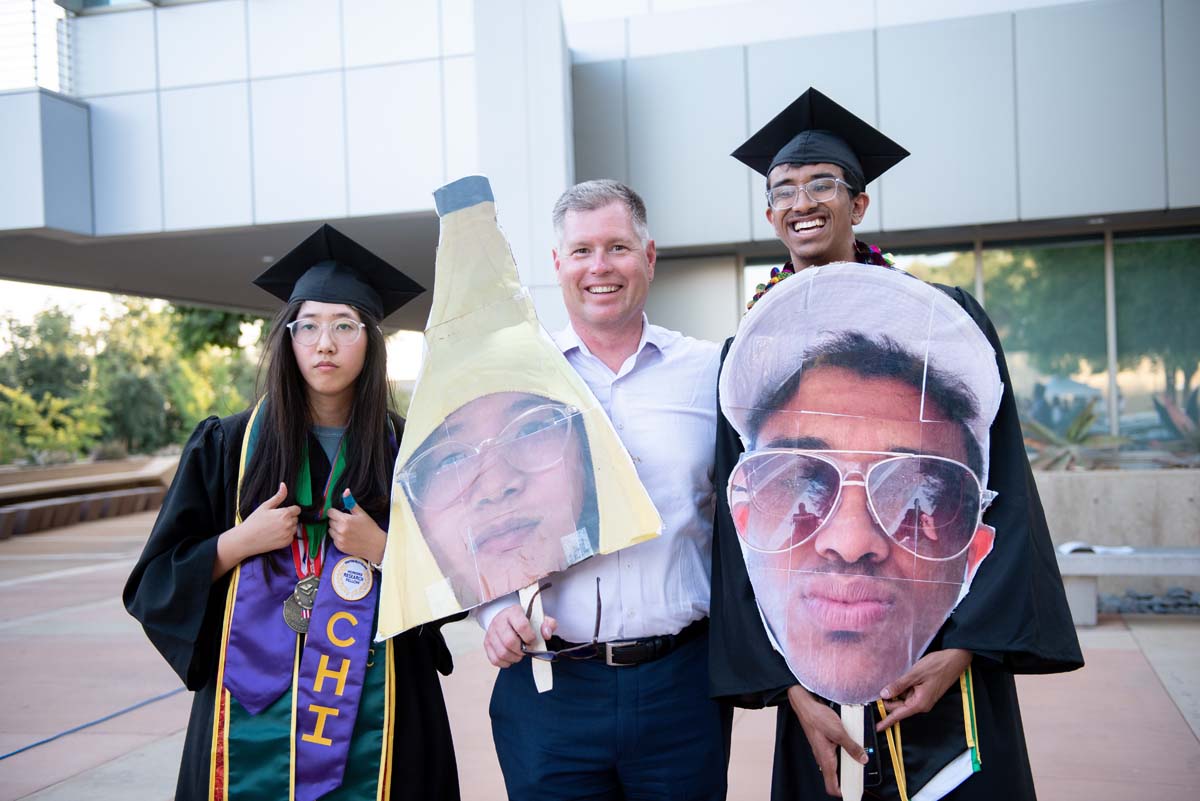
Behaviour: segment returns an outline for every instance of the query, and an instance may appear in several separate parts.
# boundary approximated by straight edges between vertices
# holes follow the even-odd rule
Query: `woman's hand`
[[[350,513],[342,512],[332,508],[328,510],[329,527],[328,531],[335,545],[345,554],[362,558],[373,564],[380,564],[383,559],[386,542],[386,534],[361,507],[356,505]],[[351,493],[348,488],[343,494],[344,498],[349,497]]]
[[[287,496],[286,484],[281,483],[277,493],[262,503],[240,524],[220,535],[217,542],[217,557],[214,562],[213,573],[214,581],[245,559],[290,545],[295,537],[300,510],[299,505],[281,506]]]

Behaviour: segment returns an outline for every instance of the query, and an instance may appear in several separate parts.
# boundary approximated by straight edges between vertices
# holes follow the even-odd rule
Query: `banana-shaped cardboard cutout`
[[[395,469],[379,619],[380,639],[518,590],[597,553],[609,553],[658,535],[662,522],[602,407],[538,322],[530,296],[521,285],[510,248],[498,226],[493,196],[487,178],[471,175],[434,192],[441,225],[432,308],[425,334],[425,356],[415,387]]]

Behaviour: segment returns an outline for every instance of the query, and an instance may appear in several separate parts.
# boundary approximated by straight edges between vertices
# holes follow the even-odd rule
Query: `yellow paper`
[[[596,553],[608,553],[658,535],[662,523],[628,455],[598,401],[539,324],[528,292],[521,286],[509,246],[497,224],[495,206],[486,178],[472,175],[435,192],[442,218],[432,308],[425,334],[425,357],[417,380],[395,468],[379,621],[381,639],[517,590]]]

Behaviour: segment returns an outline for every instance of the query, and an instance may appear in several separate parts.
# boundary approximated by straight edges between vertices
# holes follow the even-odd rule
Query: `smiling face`
[[[968,571],[973,572],[990,548],[992,535],[985,525],[973,531],[967,551],[943,561],[922,560],[887,536],[869,509],[863,480],[870,465],[885,457],[860,452],[909,453],[943,457],[964,463],[968,460],[962,427],[945,420],[930,398],[925,398],[923,421],[921,390],[895,378],[865,377],[840,367],[816,367],[805,374],[791,400],[767,416],[757,434],[754,447],[856,452],[830,455],[844,475],[840,498],[819,529],[800,506],[783,520],[763,514],[754,504],[744,500],[733,505],[734,522],[744,540],[788,542],[801,527],[814,532],[795,546],[774,554],[745,548],[747,568],[765,618],[794,673],[806,687],[824,697],[843,703],[865,703],[875,699],[886,684],[902,675],[924,651],[953,608]],[[906,546],[921,550],[920,545],[905,541]]]
[[[854,261],[854,238],[852,226],[860,223],[869,204],[869,197],[863,192],[851,199],[847,188],[839,184],[838,192],[832,200],[822,203],[814,203],[803,191],[799,192],[792,208],[776,210],[768,206],[766,215],[780,241],[787,247],[793,264],[797,270],[812,266],[844,261]],[[824,177],[844,179],[844,171],[838,165],[820,163],[800,165],[782,164],[775,167],[768,176],[768,189],[783,185],[801,186],[814,179]]]
[[[296,320],[322,326],[319,338],[314,344],[304,345],[297,342],[295,336],[291,336],[292,349],[311,402],[314,395],[320,396],[322,401],[349,402],[353,397],[355,383],[364,367],[369,338],[363,331],[352,344],[340,344],[334,340],[332,326],[337,320],[348,319],[361,323],[360,314],[350,305],[305,301],[298,310]]]
[[[568,211],[564,216],[559,246],[554,252],[555,268],[569,317],[576,330],[619,331],[635,327],[639,330],[649,286],[653,279],[656,254],[653,240],[642,241],[625,204],[613,202],[592,211]]]
[[[594,482],[590,478],[591,465],[585,458],[583,416],[543,397],[527,393],[511,392],[485,395],[460,407],[420,446],[406,467],[409,499],[423,537],[464,608],[524,587],[589,555],[598,531],[579,531],[589,524],[582,511],[595,506]]]

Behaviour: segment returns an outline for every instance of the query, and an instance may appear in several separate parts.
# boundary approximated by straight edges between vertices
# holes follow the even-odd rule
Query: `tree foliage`
[[[145,453],[183,442],[196,423],[210,414],[227,415],[246,407],[253,395],[254,354],[236,348],[241,322],[229,323],[236,315],[210,317],[207,330],[198,317],[148,300],[125,298],[120,312],[106,316],[96,332],[73,331],[69,314],[56,307],[37,314],[28,326],[9,319],[0,326],[4,339],[0,361],[0,464],[22,459],[40,462],[79,458],[93,451]],[[233,341],[232,347],[214,343]]]

